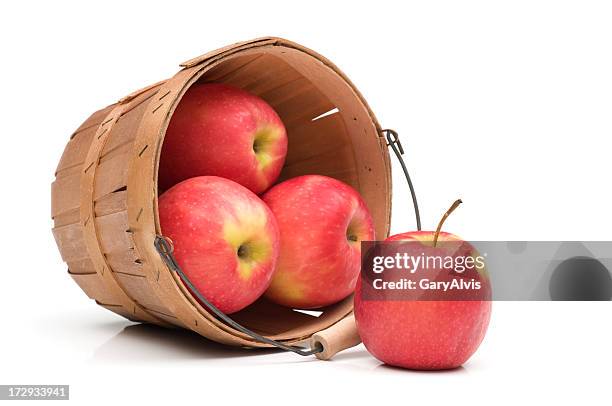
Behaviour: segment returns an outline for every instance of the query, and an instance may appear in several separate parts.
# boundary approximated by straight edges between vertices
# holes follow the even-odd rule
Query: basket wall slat
[[[178,318],[172,315],[152,309],[146,308],[146,310],[157,318],[167,323],[167,326],[175,326],[187,329],[191,329],[189,325],[185,324]]]
[[[66,176],[68,171],[75,168],[80,171],[82,166],[90,144],[97,130],[97,126],[94,126],[87,128],[82,131],[75,134],[68,144],[56,170],[56,177],[59,178]]]
[[[133,109],[124,113],[113,128],[109,139],[102,150],[101,157],[103,159],[113,151],[123,146],[129,146],[123,150],[130,150],[133,143],[136,132],[143,114],[148,105],[148,101],[156,94],[156,89],[151,89],[131,101],[137,104]]]
[[[126,250],[114,252],[105,253],[106,260],[112,270],[120,270],[126,273],[145,276],[141,260],[136,249],[130,249]]]
[[[92,274],[96,273],[95,267],[89,257],[80,260],[70,261],[67,262],[69,273],[74,274]]]
[[[144,275],[140,276],[127,274],[122,272],[120,273],[116,272],[116,276],[124,288],[129,292],[130,296],[140,304],[147,309],[153,310],[159,313],[167,314],[171,315],[172,313],[160,300],[156,295],[152,294],[149,285],[149,283]]]
[[[80,125],[78,129],[73,133],[64,151],[55,173],[59,176],[59,172],[66,168],[81,164],[83,164],[85,157],[92,139],[99,125],[112,109],[115,105],[111,105],[94,113]]]
[[[79,172],[70,176],[59,178],[52,185],[52,218],[63,213],[79,208],[79,196],[80,180],[81,176]]]
[[[114,156],[100,163],[97,180],[94,187],[94,200],[98,200],[107,195],[126,187],[127,181],[127,164],[131,156],[131,151],[125,151],[123,154]]]
[[[61,214],[59,214],[53,217],[55,227],[60,227],[78,222],[80,217],[79,209],[72,209],[74,210],[67,211]]]
[[[97,217],[99,217],[115,213],[121,211],[127,211],[127,190],[121,190],[104,196],[95,202],[95,213]]]
[[[354,170],[346,170],[355,167],[355,161],[350,140],[345,137],[337,136],[332,139],[328,138],[328,134],[341,134],[346,132],[344,121],[341,116],[334,114],[315,121],[310,121],[292,132],[292,144],[288,148],[288,153],[286,163],[282,173],[282,180],[287,179],[305,173],[319,174],[336,178],[356,188],[358,187],[357,176]],[[309,155],[305,155],[304,151],[317,151]]]
[[[60,252],[64,262],[77,261],[89,258],[83,236],[82,227],[79,223],[75,223],[52,229],[57,245],[61,247]]]
[[[130,232],[128,232],[129,227],[127,213],[126,211],[120,211],[115,213],[95,218],[101,248],[103,253],[119,252],[133,249],[135,244]]]

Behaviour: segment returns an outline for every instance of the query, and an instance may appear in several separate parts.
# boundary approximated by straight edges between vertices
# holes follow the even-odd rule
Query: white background
[[[490,330],[478,353],[460,370],[442,373],[420,373],[387,368],[371,357],[361,346],[328,363],[289,354],[252,352],[224,348],[191,334],[133,325],[89,301],[67,275],[51,235],[50,188],[55,167],[70,134],[91,112],[140,87],[172,75],[181,61],[229,43],[266,35],[281,36],[303,44],[330,58],[357,84],[383,125],[400,131],[421,205],[424,228],[432,228],[452,201],[461,196],[465,204],[450,217],[445,228],[468,239],[611,240],[610,167],[612,124],[612,9],[608,2],[575,1],[453,2],[375,2],[234,1],[154,4],[150,2],[2,2],[0,8],[2,140],[0,146],[2,188],[0,236],[4,269],[0,281],[0,384],[71,384],[71,400],[80,404],[126,403],[141,399],[161,402],[211,404],[246,402],[276,404],[349,404],[371,402],[494,404],[611,404],[612,325],[610,303],[495,303]],[[406,188],[399,176],[395,186],[393,232],[415,228]]]

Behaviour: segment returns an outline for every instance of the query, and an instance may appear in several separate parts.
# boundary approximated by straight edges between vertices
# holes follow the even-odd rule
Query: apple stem
[[[433,244],[434,247],[436,247],[437,241],[443,224],[449,215],[462,203],[462,199],[457,199],[445,213],[441,219],[437,227],[436,231],[434,235]]]

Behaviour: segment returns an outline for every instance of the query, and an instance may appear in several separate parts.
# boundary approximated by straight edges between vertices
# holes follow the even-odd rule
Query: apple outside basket
[[[305,174],[322,174],[338,179],[352,186],[362,195],[372,214],[378,240],[388,236],[391,210],[391,177],[387,138],[363,97],[346,76],[326,58],[298,44],[279,38],[261,38],[228,46],[184,62],[180,71],[170,78],[137,91],[94,113],[72,134],[59,163],[52,186],[52,203],[53,233],[69,274],[85,293],[99,305],[130,320],[189,329],[217,342],[242,347],[310,346],[319,358],[328,359],[338,351],[360,343],[352,315],[352,296],[324,309],[318,317],[283,307],[261,300],[230,317],[246,329],[228,322],[201,305],[188,291],[180,274],[173,270],[160,250],[162,243],[157,204],[157,172],[164,135],[173,112],[186,90],[195,83],[214,82],[235,85],[263,98],[276,110],[286,126],[289,139],[287,159],[279,181]]]

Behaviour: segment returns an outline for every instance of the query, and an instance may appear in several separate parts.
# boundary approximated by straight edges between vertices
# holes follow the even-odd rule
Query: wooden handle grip
[[[319,344],[323,347],[323,351],[316,354],[316,357],[322,360],[329,360],[337,353],[343,350],[356,346],[361,342],[356,325],[354,316],[351,312],[351,314],[330,327],[317,333],[312,336],[312,346]]]

